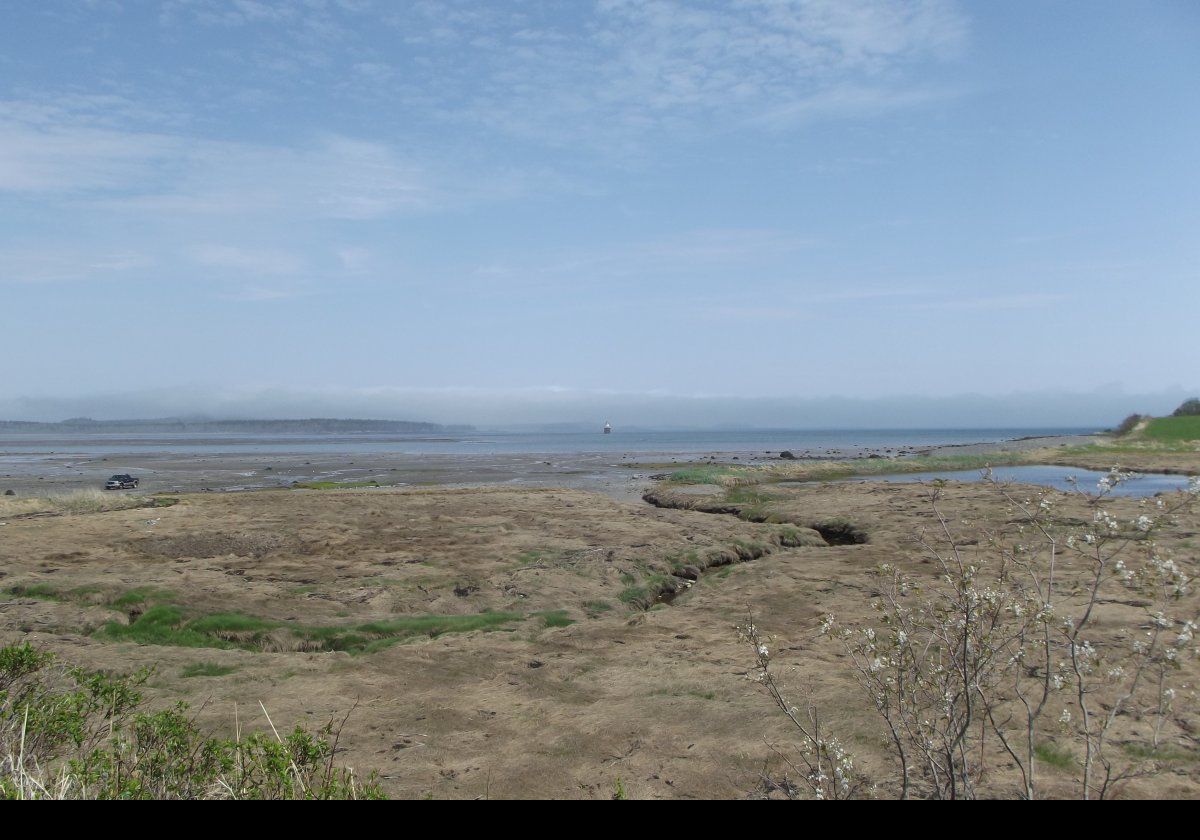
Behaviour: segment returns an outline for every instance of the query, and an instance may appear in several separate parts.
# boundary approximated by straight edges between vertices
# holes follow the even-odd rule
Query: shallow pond
[[[1038,485],[1069,491],[1076,487],[1088,493],[1098,492],[1098,482],[1109,473],[1104,472],[1059,466],[1043,465],[994,467],[992,473],[998,481]],[[1110,495],[1130,497],[1147,497],[1158,493],[1188,489],[1190,477],[1155,473],[1142,473],[1136,478],[1118,484]],[[946,471],[890,474],[871,476],[856,476],[838,481],[922,482],[937,480],[975,482],[983,480],[981,470]],[[1073,486],[1069,480],[1072,476],[1078,484]]]

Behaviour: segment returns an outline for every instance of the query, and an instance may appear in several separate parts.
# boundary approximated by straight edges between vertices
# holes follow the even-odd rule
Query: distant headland
[[[236,419],[178,418],[99,420],[83,417],[54,422],[18,421],[0,421],[0,433],[162,433],[327,434],[438,434],[472,432],[474,427],[463,425],[444,425],[426,422],[394,420],[321,418],[295,419]]]

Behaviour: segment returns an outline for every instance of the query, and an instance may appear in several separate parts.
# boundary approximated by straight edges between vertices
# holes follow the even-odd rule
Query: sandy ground
[[[153,694],[159,703],[187,697],[206,725],[229,732],[236,712],[242,726],[265,726],[260,703],[278,725],[315,725],[353,710],[342,737],[343,760],[361,771],[376,770],[394,796],[609,798],[619,779],[631,798],[743,797],[756,794],[763,769],[778,770],[774,749],[792,742],[784,723],[751,675],[752,656],[734,629],[750,612],[774,641],[781,678],[800,698],[806,690],[886,791],[890,781],[877,719],[866,705],[839,646],[815,638],[822,614],[867,622],[873,588],[867,571],[886,560],[922,577],[933,573],[913,537],[932,525],[924,486],[864,483],[771,489],[788,526],[751,523],[730,515],[657,507],[586,490],[501,487],[187,494],[172,508],[9,519],[0,529],[1,640],[30,639],[82,665],[121,671],[154,665]],[[135,620],[142,605],[122,611],[104,605],[140,586],[196,615],[223,611],[329,627],[421,614],[476,614],[485,609],[518,612],[522,618],[499,630],[420,638],[370,653],[289,650],[284,642],[259,651],[169,647],[103,641],[92,634],[106,622]],[[1006,506],[983,486],[955,484],[947,491],[953,520],[994,526],[1007,520]],[[1126,789],[1131,796],[1200,796],[1197,762],[1191,760]],[[667,605],[621,600],[635,586],[647,587],[692,563],[712,565]],[[1194,575],[1200,521],[1192,514],[1161,537]],[[851,523],[869,539],[865,544],[829,545],[816,533],[837,519]],[[1192,756],[1196,750],[1194,719],[1170,727],[1171,742]],[[183,677],[183,668],[202,662],[232,667],[224,677]],[[10,594],[31,585],[59,593],[52,600]],[[1138,501],[1114,500],[1112,510],[1123,518],[1138,514]],[[544,611],[562,611],[574,624],[547,627]],[[1068,781],[1050,769],[1049,788]]]

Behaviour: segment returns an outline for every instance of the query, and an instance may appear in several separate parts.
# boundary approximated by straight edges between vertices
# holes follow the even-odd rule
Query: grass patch
[[[111,621],[96,631],[95,636],[108,641],[180,647],[205,647],[218,649],[340,651],[355,653],[372,652],[394,644],[422,637],[432,638],[445,634],[497,629],[525,619],[524,614],[489,612],[472,615],[432,615],[410,616],[349,626],[319,626],[272,620],[235,613],[218,613],[187,619],[182,610],[174,605],[153,606],[129,625]]]
[[[181,677],[185,678],[206,677],[219,677],[228,675],[233,673],[238,669],[234,666],[223,666],[215,663],[203,662],[185,666],[181,672]]]
[[[2,591],[6,596],[15,597],[31,598],[39,600],[54,601],[66,600],[59,591],[47,584],[32,584],[30,585],[15,585]]]
[[[131,606],[142,604],[152,601],[165,601],[175,596],[172,591],[151,587],[136,587],[107,601],[107,606],[116,609],[124,610]]]
[[[712,484],[728,487],[725,500],[759,508],[774,500],[771,496],[758,490],[748,490],[744,496],[735,495],[744,486],[790,481],[817,482],[878,475],[933,471],[980,469],[990,466],[1009,466],[1030,462],[1028,453],[1015,452],[900,458],[859,459],[851,461],[789,462],[752,466],[733,466],[721,464],[699,465],[669,473],[668,482],[675,484]]]
[[[605,601],[595,600],[583,602],[583,607],[590,615],[594,616],[613,610],[612,605]]]
[[[152,508],[169,506],[176,503],[179,499],[122,494],[93,489],[73,491],[40,498],[0,497],[0,517],[40,514],[83,514],[139,508]]]
[[[735,477],[744,472],[745,468],[716,464],[690,467],[670,473],[668,481],[678,484],[722,484],[724,480]]]
[[[1200,751],[1190,750],[1168,745],[1161,745],[1156,749],[1149,744],[1137,743],[1129,743],[1122,746],[1123,751],[1133,758],[1148,761],[1156,761],[1168,763],[1195,763],[1200,762]]]
[[[541,617],[546,628],[550,628],[565,627],[577,623],[574,619],[570,619],[566,610],[554,610],[535,614]]]
[[[649,593],[645,586],[635,585],[628,586],[618,595],[618,599],[623,603],[629,605],[639,602],[646,602],[649,598]]]
[[[1038,761],[1045,765],[1061,770],[1069,770],[1078,765],[1075,756],[1069,751],[1052,742],[1043,742],[1035,746],[1034,753]]]
[[[296,482],[291,485],[295,489],[324,490],[350,489],[375,488],[384,486],[374,480],[369,481],[345,482],[328,481]]]
[[[1168,443],[1175,443],[1200,441],[1200,416],[1181,416],[1173,417],[1157,418],[1150,421],[1141,433],[1142,438],[1150,441]]]

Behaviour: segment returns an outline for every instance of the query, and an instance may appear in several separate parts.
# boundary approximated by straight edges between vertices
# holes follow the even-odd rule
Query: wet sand
[[[96,455],[51,452],[28,454],[5,454],[0,443],[0,493],[10,489],[21,498],[98,487],[112,474],[129,473],[140,478],[139,493],[220,492],[287,488],[298,482],[377,482],[382,485],[404,487],[505,485],[535,487],[559,487],[600,492],[620,500],[637,500],[651,483],[651,475],[672,464],[715,462],[749,465],[780,462],[780,452],[632,453],[418,455],[403,453],[266,454],[237,452],[187,455],[131,450],[127,453]],[[1091,443],[1095,436],[1025,438],[1003,442],[928,447],[812,449],[791,450],[796,460],[828,460],[1017,451]]]

